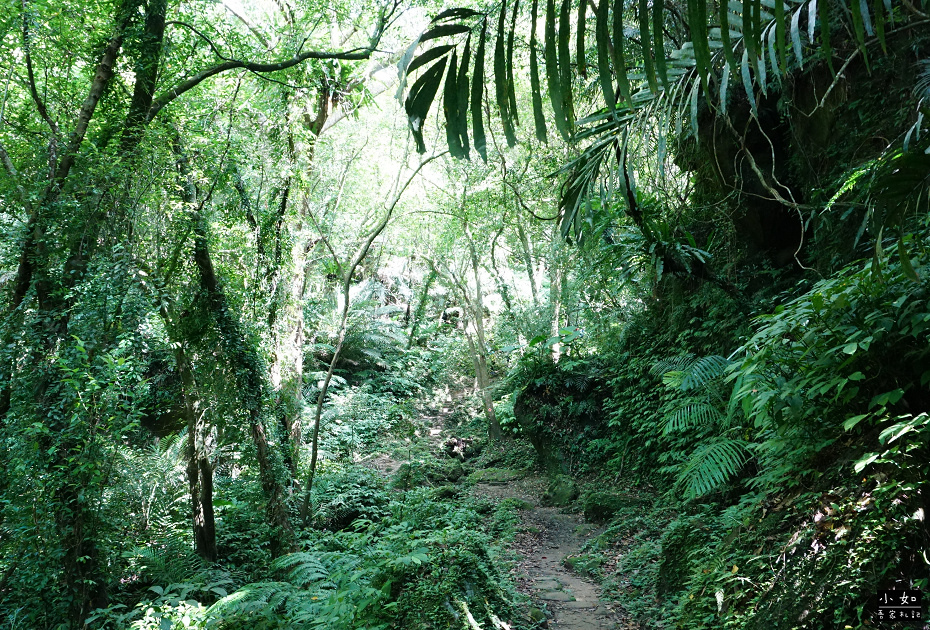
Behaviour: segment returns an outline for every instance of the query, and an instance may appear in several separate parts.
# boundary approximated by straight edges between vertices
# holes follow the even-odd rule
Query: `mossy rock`
[[[441,460],[439,467],[443,480],[454,483],[459,481],[465,474],[464,466],[457,460]]]
[[[455,499],[459,497],[461,493],[461,488],[453,485],[443,485],[432,490],[432,497],[436,500],[444,500]]]
[[[576,556],[568,556],[563,559],[563,565],[571,571],[590,577],[597,577],[601,566],[604,564],[605,560],[603,556],[591,554],[583,554]]]
[[[530,510],[535,507],[533,503],[517,498],[507,498],[502,500],[499,507],[514,510]]]
[[[548,620],[546,614],[542,609],[535,607],[530,607],[528,611],[528,619],[532,627],[548,628]]]
[[[464,476],[465,472],[460,462],[453,460],[437,460],[432,459],[423,461],[415,461],[402,464],[395,473],[390,486],[395,489],[408,489],[428,485],[442,485],[457,482]]]
[[[475,483],[482,483],[494,485],[500,485],[523,478],[526,474],[520,471],[500,468],[488,468],[475,471],[468,476],[468,480]]]
[[[616,513],[626,506],[628,502],[623,497],[606,492],[591,492],[584,496],[582,501],[585,519],[591,522],[606,522],[612,519]]]
[[[427,485],[430,482],[427,467],[423,462],[416,461],[401,464],[393,476],[390,486],[391,488],[405,490]]]
[[[566,475],[557,475],[551,479],[547,490],[544,494],[542,498],[543,503],[550,506],[563,507],[567,506],[579,497],[579,488],[573,479]]]

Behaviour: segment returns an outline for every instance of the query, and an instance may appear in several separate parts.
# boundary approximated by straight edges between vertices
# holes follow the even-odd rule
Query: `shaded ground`
[[[617,602],[601,601],[601,588],[593,580],[570,571],[563,563],[566,557],[578,554],[588,538],[599,534],[594,525],[585,522],[581,515],[565,512],[560,508],[539,506],[548,483],[546,478],[500,475],[514,471],[491,469],[499,481],[475,484],[470,491],[475,496],[497,501],[512,498],[526,502],[526,508],[518,511],[522,523],[511,549],[519,559],[511,573],[518,590],[529,597],[534,605],[532,612],[540,627],[552,630],[618,630],[639,628]],[[427,440],[432,451],[440,456],[445,441],[455,430],[449,421],[458,394],[420,420],[425,424],[417,433],[417,438]],[[388,476],[396,472],[402,461],[383,454],[367,461],[366,465]]]
[[[538,501],[545,490],[546,479],[528,478],[499,484],[477,484],[472,491],[478,496],[494,499],[516,498],[531,503],[535,507],[520,511],[522,527],[514,543],[514,549],[520,558],[514,571],[514,579],[519,590],[530,597],[548,619],[539,626],[557,630],[615,630],[638,627],[629,620],[618,604],[600,601],[601,589],[595,582],[570,571],[562,563],[567,556],[579,553],[587,538],[597,533],[592,525],[585,523],[580,515],[561,512],[560,508],[539,506]]]

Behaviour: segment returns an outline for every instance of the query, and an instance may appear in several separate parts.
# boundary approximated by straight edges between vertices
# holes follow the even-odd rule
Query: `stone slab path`
[[[554,630],[621,630],[637,628],[618,604],[600,601],[600,587],[592,580],[569,571],[562,563],[567,556],[579,553],[584,543],[594,532],[592,526],[585,523],[580,515],[561,512],[560,508],[538,506],[528,510],[520,510],[521,528],[514,545],[515,549],[521,556],[514,576],[519,590],[529,596],[546,617],[540,620],[539,627]],[[544,487],[544,480],[526,479],[502,485],[478,484],[473,489],[476,495],[494,499],[517,498],[536,505]]]

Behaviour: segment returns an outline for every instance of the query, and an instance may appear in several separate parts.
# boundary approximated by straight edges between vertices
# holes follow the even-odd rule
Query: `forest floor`
[[[563,508],[539,506],[539,502],[547,485],[546,478],[529,477],[522,479],[493,484],[477,483],[471,490],[476,496],[497,500],[512,498],[521,500],[534,507],[520,511],[521,525],[512,547],[518,558],[516,566],[512,571],[518,590],[534,602],[536,614],[543,613],[547,620],[541,627],[557,630],[615,630],[639,627],[632,623],[619,605],[601,600],[601,588],[594,582],[569,570],[564,563],[566,558],[579,553],[587,539],[600,533],[594,525],[585,522],[581,515],[567,512]]]
[[[475,483],[467,490],[472,496],[498,502],[507,499],[519,499],[525,509],[518,510],[520,521],[515,539],[508,547],[516,562],[510,572],[518,591],[527,596],[531,603],[528,613],[531,619],[539,622],[537,627],[555,630],[619,630],[639,628],[617,602],[602,601],[602,589],[595,581],[572,571],[565,564],[566,559],[579,554],[587,540],[601,533],[596,525],[585,522],[583,517],[567,508],[541,506],[548,484],[548,478],[534,474],[514,474],[497,481]],[[460,393],[448,400],[448,404],[421,418],[420,439],[428,442],[430,451],[437,457],[445,457],[443,443],[459,429],[452,420],[454,407],[461,397]],[[394,474],[402,463],[385,454],[369,461],[368,465],[386,475]]]

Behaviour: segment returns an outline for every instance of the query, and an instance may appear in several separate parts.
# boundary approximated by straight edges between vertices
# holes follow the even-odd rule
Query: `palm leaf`
[[[658,92],[654,63],[653,62],[653,49],[651,41],[651,28],[648,9],[648,0],[639,0],[639,9],[638,14],[640,30],[640,37],[642,54],[644,63],[644,71],[650,89],[654,94]],[[689,2],[689,6],[693,3]]]
[[[487,162],[486,139],[483,122],[483,91],[485,79],[484,74],[485,46],[487,31],[487,21],[485,20],[482,25],[477,47],[471,94],[471,107],[473,134],[475,148],[484,162]]]
[[[547,133],[545,119],[542,108],[542,102],[540,84],[537,46],[536,31],[536,27],[538,19],[538,0],[532,0],[531,19],[530,54],[530,65],[532,101],[535,131],[537,139],[542,142],[547,142]]]

